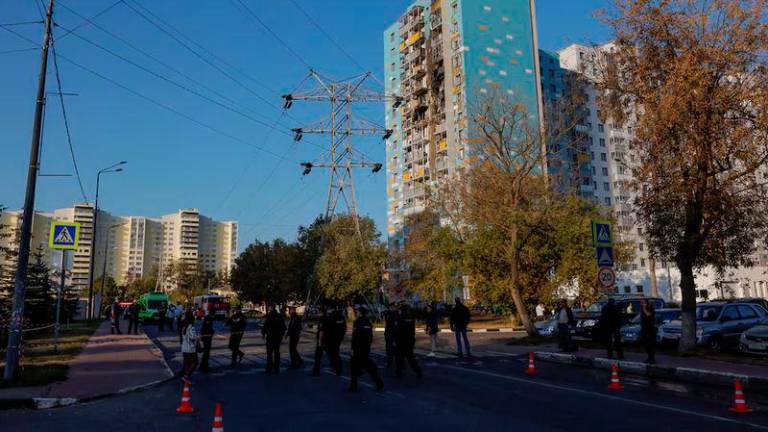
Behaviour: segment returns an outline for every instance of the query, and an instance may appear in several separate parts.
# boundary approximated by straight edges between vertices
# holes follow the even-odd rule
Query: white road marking
[[[446,365],[437,365],[437,367],[442,368],[471,373],[523,383],[554,389],[589,395],[605,399],[623,402],[631,404],[670,411],[713,420],[743,425],[763,430],[768,430],[768,426],[751,423],[720,416],[706,414],[694,411],[646,402],[629,399],[597,392],[537,381],[500,374],[496,373]]]

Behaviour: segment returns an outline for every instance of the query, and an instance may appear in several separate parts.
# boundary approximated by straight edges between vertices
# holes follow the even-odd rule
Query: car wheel
[[[720,337],[718,336],[711,336],[708,343],[708,348],[712,351],[718,353],[722,351],[722,341]]]

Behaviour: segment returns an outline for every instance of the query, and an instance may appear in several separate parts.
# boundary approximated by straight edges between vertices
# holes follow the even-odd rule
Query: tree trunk
[[[651,258],[649,260],[649,268],[651,288],[651,295],[654,297],[659,297],[656,272],[656,263],[655,259]]]
[[[681,306],[681,312],[682,332],[678,348],[678,352],[686,352],[695,349],[697,341],[696,334],[696,296],[695,283],[693,271],[693,264],[688,260],[678,260],[678,268],[681,274],[681,279],[680,286],[682,299]]]
[[[510,285],[509,290],[519,319],[529,336],[536,337],[538,333],[529,315],[524,303],[519,289],[517,284],[518,276],[518,254],[514,252],[510,265]]]

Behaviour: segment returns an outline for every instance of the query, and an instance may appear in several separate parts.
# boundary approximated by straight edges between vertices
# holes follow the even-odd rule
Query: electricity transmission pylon
[[[344,203],[349,214],[354,217],[357,232],[360,233],[357,205],[352,170],[362,168],[370,168],[374,174],[382,169],[383,164],[366,159],[365,155],[354,149],[352,135],[380,136],[385,140],[394,132],[360,116],[353,116],[353,104],[392,101],[396,107],[403,102],[401,97],[382,92],[376,92],[364,86],[365,82],[373,75],[369,72],[342,80],[331,80],[310,69],[308,78],[315,84],[305,89],[299,88],[294,92],[283,96],[285,109],[290,108],[294,101],[327,102],[330,108],[330,114],[322,119],[309,125],[292,129],[295,141],[301,141],[303,134],[319,134],[330,135],[330,148],[315,161],[300,163],[304,168],[303,175],[308,175],[313,168],[327,168],[330,174],[325,212],[325,220],[333,219],[340,200]]]

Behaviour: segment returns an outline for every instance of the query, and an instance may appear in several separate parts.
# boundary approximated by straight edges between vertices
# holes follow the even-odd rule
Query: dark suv
[[[622,325],[628,323],[639,314],[641,308],[640,303],[641,299],[647,299],[653,306],[657,310],[666,307],[665,301],[660,298],[631,295],[629,296],[613,296],[601,298],[592,304],[583,311],[576,314],[575,318],[577,322],[574,332],[575,335],[587,338],[596,338],[599,336],[595,331],[596,326],[598,325],[602,309],[608,302],[609,298],[614,298],[616,302],[624,311],[624,317]]]

